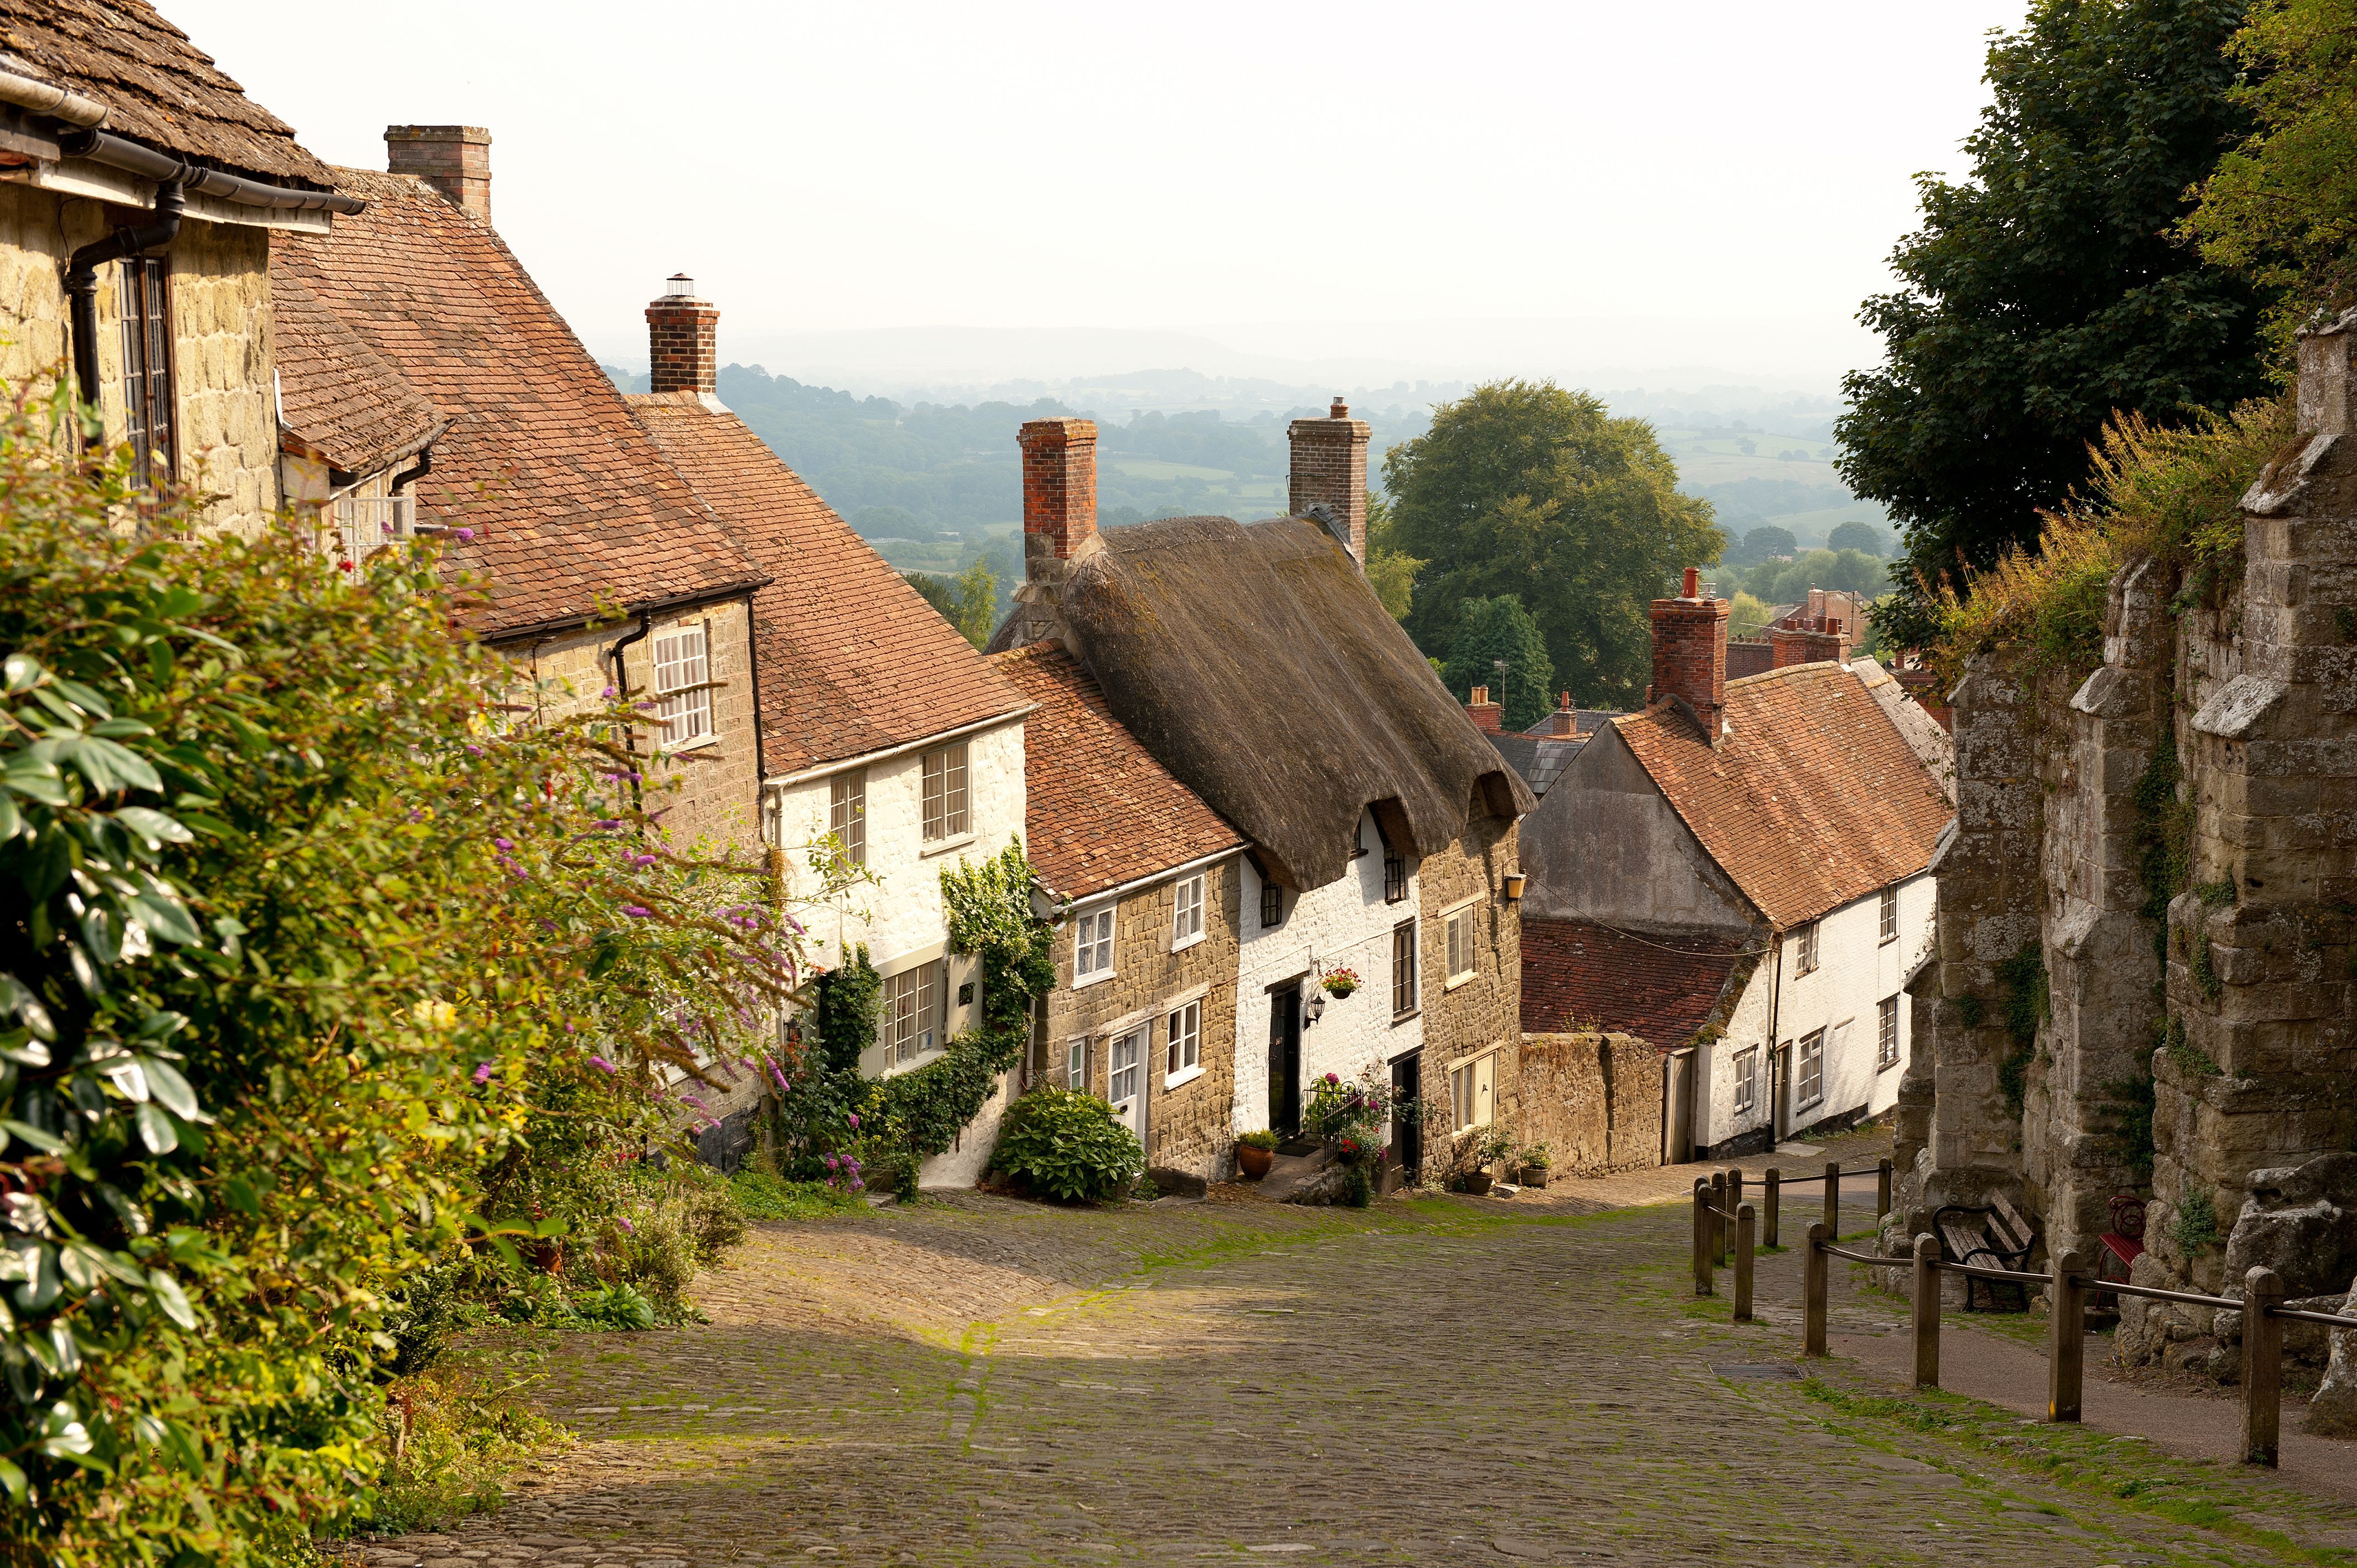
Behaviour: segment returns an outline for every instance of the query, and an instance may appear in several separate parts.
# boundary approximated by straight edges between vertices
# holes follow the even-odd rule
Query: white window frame
[[[1072,986],[1075,990],[1111,979],[1116,972],[1114,937],[1116,905],[1109,902],[1079,911],[1074,918]]]
[[[1106,1099],[1108,1103],[1117,1105],[1125,1100],[1143,1097],[1146,1092],[1146,1065],[1152,1053],[1150,1020],[1114,1035],[1108,1042],[1108,1082]],[[1130,1061],[1125,1066],[1121,1060],[1122,1047],[1132,1042],[1135,1044]],[[1130,1081],[1128,1092],[1123,1092],[1123,1079]]]
[[[1897,940],[1899,934],[1899,890],[1895,885],[1883,890],[1880,896],[1878,911],[1879,924],[1879,942],[1887,944]]]
[[[1491,1125],[1495,1115],[1494,1070],[1497,1053],[1492,1050],[1452,1065],[1449,1069],[1453,1133],[1459,1134]]]
[[[1800,1041],[1795,1086],[1795,1110],[1806,1110],[1824,1103],[1825,1057],[1828,1031],[1821,1027],[1803,1036]]]
[[[658,718],[662,729],[662,746],[673,751],[716,741],[717,737],[713,723],[709,622],[696,622],[683,625],[654,638],[655,685]]]
[[[1443,911],[1445,962],[1448,971],[1445,989],[1453,990],[1475,978],[1479,972],[1479,945],[1475,899]]]
[[[1878,1003],[1878,1071],[1888,1070],[1899,1065],[1900,1056],[1899,998],[1895,994]]]
[[[1200,1064],[1200,1046],[1202,999],[1198,998],[1178,1005],[1167,1015],[1165,1024],[1165,1089],[1173,1089],[1202,1076],[1205,1070]]]
[[[1813,920],[1798,929],[1795,934],[1794,978],[1815,972],[1820,963],[1821,922]]]
[[[1174,886],[1173,917],[1170,950],[1177,953],[1205,940],[1204,907],[1207,885],[1206,874],[1200,872],[1178,881]]]
[[[1755,1112],[1758,1102],[1760,1049],[1754,1047],[1737,1053],[1733,1058],[1734,1113],[1738,1116]]]
[[[937,958],[883,977],[878,1022],[878,1037],[885,1073],[897,1072],[929,1060],[943,1048],[946,1026],[946,964]]]
[[[1412,916],[1393,927],[1392,1016],[1395,1023],[1416,1015],[1420,1011],[1420,932],[1418,919]],[[1400,1004],[1404,993],[1407,1004],[1404,1008]],[[1404,973],[1401,961],[1404,954],[1405,960]]]
[[[928,845],[945,844],[972,837],[970,754],[968,743],[962,740],[923,752],[920,762],[921,841]]]
[[[1074,1092],[1086,1092],[1089,1087],[1088,1039],[1084,1036],[1068,1040],[1065,1068],[1065,1087]]]
[[[842,846],[845,862],[852,866],[866,865],[866,768],[852,768],[830,777],[829,830]]]

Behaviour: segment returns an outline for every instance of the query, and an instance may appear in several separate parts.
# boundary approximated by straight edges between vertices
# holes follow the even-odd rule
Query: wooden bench
[[[2096,1258],[2096,1281],[2130,1282],[2134,1262],[2144,1253],[2147,1216],[2147,1200],[2125,1193],[2110,1200],[2112,1229],[2099,1236],[2100,1250]],[[2090,1305],[2100,1310],[2117,1311],[2117,1298],[2115,1293],[2098,1291],[2090,1297]]]
[[[2035,1230],[2001,1192],[1988,1206],[1944,1206],[1934,1212],[1933,1222],[1948,1262],[2022,1273],[2035,1244]],[[1979,1284],[1988,1288],[1991,1309],[1996,1309],[1998,1283],[1966,1277],[1964,1310],[1974,1310],[1973,1288]],[[2029,1303],[2027,1284],[2013,1286],[2020,1297],[2020,1310],[2027,1311]]]

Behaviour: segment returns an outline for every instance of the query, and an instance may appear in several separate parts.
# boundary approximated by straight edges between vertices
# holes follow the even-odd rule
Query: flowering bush
[[[1365,1069],[1356,1079],[1346,1081],[1330,1072],[1313,1081],[1311,1101],[1303,1116],[1304,1131],[1331,1145],[1347,1164],[1355,1165],[1379,1160],[1388,1140],[1393,1094],[1387,1070],[1379,1064]]]

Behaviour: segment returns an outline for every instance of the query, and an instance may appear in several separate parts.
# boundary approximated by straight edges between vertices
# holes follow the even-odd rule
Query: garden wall
[[[1663,1057],[1647,1042],[1625,1034],[1582,1033],[1523,1035],[1512,1085],[1501,1098],[1520,1144],[1544,1143],[1549,1145],[1555,1174],[1582,1176],[1662,1163]]]

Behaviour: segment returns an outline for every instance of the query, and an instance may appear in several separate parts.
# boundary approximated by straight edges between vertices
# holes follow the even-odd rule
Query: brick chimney
[[[1366,470],[1371,425],[1351,418],[1345,400],[1336,396],[1326,419],[1297,419],[1289,425],[1291,461],[1288,507],[1293,516],[1308,515],[1311,506],[1324,505],[1337,528],[1348,537],[1351,555],[1363,565],[1366,556]]]
[[[1852,647],[1849,633],[1838,617],[1810,618],[1795,616],[1787,618],[1787,623],[1770,628],[1767,634],[1772,651],[1771,669],[1781,669],[1794,665],[1832,660],[1847,663]]]
[[[389,173],[418,177],[457,205],[486,222],[490,221],[489,149],[492,138],[486,128],[461,125],[392,125],[385,130]]]
[[[1731,607],[1727,601],[1701,597],[1698,569],[1684,569],[1682,596],[1651,602],[1652,681],[1647,693],[1648,705],[1675,694],[1694,709],[1714,746],[1720,734],[1724,698],[1727,628]]]
[[[1057,565],[1046,574],[1060,579],[1061,564],[1073,559],[1096,535],[1096,424],[1087,419],[1052,418],[1025,422],[1018,432],[1023,459],[1023,511],[1027,578],[1039,579],[1050,562]]]
[[[715,306],[696,295],[694,279],[682,273],[669,278],[664,295],[648,305],[645,314],[650,329],[651,392],[692,392],[707,397],[716,394],[716,324],[720,314]]]
[[[1577,714],[1573,706],[1570,693],[1566,691],[1560,694],[1558,708],[1550,714],[1548,735],[1553,737],[1571,737],[1577,735]]]
[[[1491,689],[1483,685],[1471,688],[1466,711],[1477,728],[1486,734],[1501,734],[1501,705],[1491,700]]]

